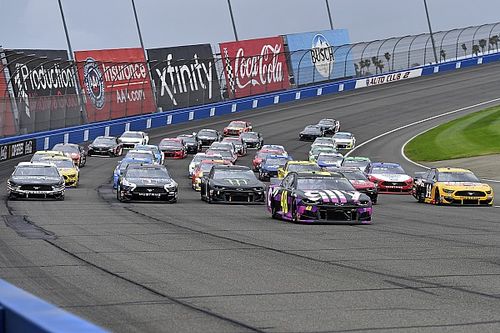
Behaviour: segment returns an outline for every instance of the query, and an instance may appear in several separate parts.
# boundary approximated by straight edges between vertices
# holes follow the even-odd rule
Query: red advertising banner
[[[0,137],[7,136],[11,136],[16,134],[16,131],[14,119],[11,107],[11,102],[9,93],[7,88],[7,84],[4,71],[4,67],[0,60]]]
[[[85,95],[87,115],[89,122],[106,120],[154,112],[156,108],[151,89],[149,72],[142,48],[125,48],[121,49],[115,49],[80,51],[75,52],[80,82]]]
[[[288,71],[283,40],[281,36],[232,42],[220,43],[220,49],[229,97],[233,98],[237,98],[274,91],[286,89],[290,87]]]

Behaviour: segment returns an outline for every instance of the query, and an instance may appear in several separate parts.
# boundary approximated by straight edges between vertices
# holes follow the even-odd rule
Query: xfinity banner
[[[67,52],[63,50],[9,50],[5,51],[19,115],[19,126],[21,134],[76,125],[80,124],[81,119],[80,106],[77,98],[72,64],[68,60]]]
[[[272,37],[266,38],[223,43],[220,44],[220,49],[229,97],[236,98],[280,90],[287,89],[290,85],[284,46],[282,37]]]
[[[290,59],[295,82],[298,86],[319,82],[346,77],[355,76],[354,66],[351,59],[347,59],[347,54],[348,48],[334,48],[338,46],[349,44],[349,40],[348,31],[344,29],[336,29],[336,30],[291,34],[285,36],[290,54]]]
[[[7,82],[5,78],[5,69],[4,65],[0,59],[0,123],[0,137],[15,135],[16,131],[14,119],[11,106],[10,94],[8,91]],[[4,58],[3,57],[4,53],[0,53],[0,57]]]
[[[86,100],[86,109],[89,122],[106,120],[141,114],[154,112],[156,108],[152,94],[148,70],[142,48],[125,48],[123,49],[115,49],[80,51],[75,52],[80,81]]]
[[[157,105],[164,110],[167,110],[191,106],[216,102],[221,100],[219,81],[210,44],[195,45],[150,49],[147,50],[148,58],[150,62],[151,76],[156,87]]]

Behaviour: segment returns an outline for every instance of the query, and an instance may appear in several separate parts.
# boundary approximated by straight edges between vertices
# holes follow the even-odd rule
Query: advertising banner
[[[282,36],[275,37],[220,43],[220,49],[226,81],[226,88],[230,98],[237,98],[286,89],[290,87],[289,77],[284,45]]]
[[[22,156],[28,155],[34,153],[36,150],[36,139],[30,139],[23,141],[0,145],[0,161],[3,161]]]
[[[67,52],[63,50],[24,50],[6,50],[5,52],[19,116],[19,127],[21,133],[28,133],[76,125],[81,124],[81,111],[75,88],[75,79],[72,65],[68,60]]]
[[[154,112],[156,108],[152,94],[148,69],[142,48],[124,48],[122,49],[114,49],[79,51],[75,52],[80,82],[85,95],[87,116],[89,122],[101,121]]]
[[[362,88],[370,86],[379,85],[388,83],[400,81],[413,78],[420,77],[422,74],[423,69],[421,68],[405,71],[376,76],[362,79],[356,80],[355,89]]]
[[[7,85],[5,74],[6,69],[0,60],[0,137],[15,135],[16,131],[13,113],[12,112],[10,96]]]
[[[285,36],[288,49],[290,53],[290,60],[295,83],[300,86],[309,84],[347,77],[355,76],[355,72],[354,65],[351,59],[347,57],[347,52],[349,48],[336,48],[337,46],[346,45],[350,43],[347,29],[336,29],[323,31],[291,34]]]
[[[158,107],[164,110],[167,110],[221,101],[221,93],[215,63],[210,44],[194,45],[149,49],[147,50],[148,58],[151,63],[151,76],[155,85]]]

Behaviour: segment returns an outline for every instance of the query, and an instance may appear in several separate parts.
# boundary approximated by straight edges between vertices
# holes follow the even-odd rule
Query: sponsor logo
[[[322,34],[318,34],[314,36],[312,41],[311,56],[311,60],[316,69],[320,75],[326,78],[330,76],[335,61],[334,54],[333,46],[331,46],[326,38]]]
[[[31,154],[35,152],[34,145],[35,140],[29,140],[25,141],[12,143],[0,146],[0,161],[2,161],[25,155]]]
[[[87,93],[94,107],[98,109],[102,109],[105,103],[105,86],[103,73],[100,68],[98,63],[94,59],[89,57],[85,60],[85,64],[83,69],[84,83]]]
[[[393,82],[400,81],[412,78],[420,77],[422,74],[422,69],[421,68],[402,72],[394,73],[383,75],[362,79],[356,81],[355,89],[371,86],[384,84]]]

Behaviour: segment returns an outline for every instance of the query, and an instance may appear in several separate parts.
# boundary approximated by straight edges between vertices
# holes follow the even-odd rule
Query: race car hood
[[[265,166],[264,166],[262,170],[265,171],[276,171],[281,167],[283,166],[277,165],[267,165]]]
[[[308,191],[302,191],[302,196],[310,201],[314,202],[323,203],[346,204],[359,204],[360,201],[369,202],[370,201],[369,197],[364,194],[357,191],[330,190],[310,190]]]
[[[375,184],[373,182],[366,180],[350,180],[351,184],[357,189],[375,188]]]
[[[35,184],[39,184],[48,185],[57,184],[61,181],[59,177],[53,177],[33,176],[14,176],[10,178],[10,181],[16,184],[16,185]]]
[[[474,182],[439,182],[436,184],[443,188],[455,190],[486,191],[491,189],[491,187],[487,184],[480,183]]]
[[[259,139],[257,138],[246,138],[241,140],[243,140],[243,142],[250,142],[254,143],[255,142],[259,142]]]
[[[97,148],[104,149],[102,148],[110,149],[114,147],[116,145],[100,144],[98,145],[90,145],[89,149],[90,148]]]
[[[60,173],[63,175],[69,176],[72,175],[76,175],[78,173],[76,169],[70,168],[61,168],[63,169],[59,169]]]
[[[306,129],[302,131],[301,130],[300,134],[308,134],[319,135],[322,133],[318,130],[313,130],[307,129],[306,131]]]
[[[227,179],[221,179],[213,180],[212,178],[212,185],[233,188],[241,188],[256,187],[260,187],[264,188],[264,186],[261,182],[256,179],[255,180],[243,178],[229,178]]]
[[[125,178],[128,182],[136,184],[138,186],[164,186],[165,184],[169,184],[173,183],[173,180],[169,178]]]
[[[217,139],[216,136],[202,135],[198,136],[198,139],[207,140],[215,140]]]
[[[354,141],[351,139],[340,139],[336,138],[334,139],[336,143],[351,143]]]
[[[123,143],[142,143],[143,139],[141,138],[119,138],[119,141]]]
[[[397,182],[404,182],[410,180],[411,178],[410,176],[403,174],[371,174],[370,176],[382,181]]]

